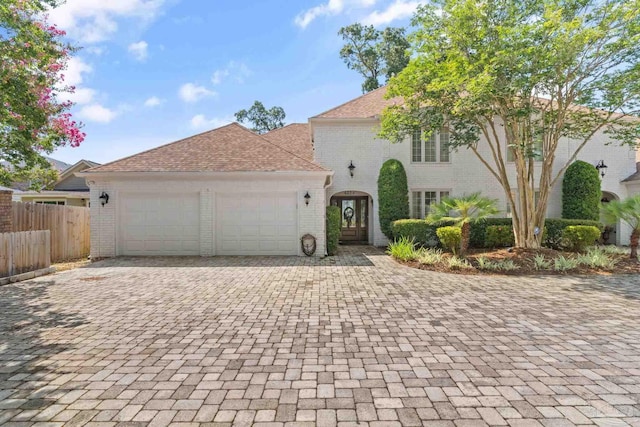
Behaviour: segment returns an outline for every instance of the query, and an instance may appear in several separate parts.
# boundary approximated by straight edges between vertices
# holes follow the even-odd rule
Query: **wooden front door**
[[[344,196],[346,197],[334,197],[331,202],[333,206],[338,206],[341,211],[341,217],[342,221],[341,230],[340,243],[346,244],[351,243],[368,243],[368,197],[364,196],[354,197]]]

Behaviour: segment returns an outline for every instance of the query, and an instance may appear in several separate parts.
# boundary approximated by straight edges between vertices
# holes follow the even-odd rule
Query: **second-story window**
[[[412,163],[446,163],[450,162],[449,140],[450,136],[448,130],[443,128],[438,131],[431,132],[429,136],[425,138],[421,130],[417,129],[412,135],[411,154]]]

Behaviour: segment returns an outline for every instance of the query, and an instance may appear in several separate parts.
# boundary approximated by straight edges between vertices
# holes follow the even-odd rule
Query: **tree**
[[[405,219],[409,217],[409,210],[408,187],[406,172],[401,162],[395,159],[388,159],[382,166],[379,173],[378,182],[378,202],[379,220],[382,232],[390,239],[393,237],[392,226],[393,222],[400,219]]]
[[[426,220],[429,223],[439,224],[438,223],[450,222],[461,228],[461,233],[460,254],[464,255],[469,247],[471,231],[471,224],[476,223],[485,219],[498,213],[497,204],[496,200],[491,199],[484,197],[479,193],[472,194],[454,198],[445,198],[438,203],[430,205],[430,210]]]
[[[576,161],[567,168],[563,178],[562,209],[562,218],[569,219],[582,219],[599,221],[599,208],[602,195],[600,177],[598,172],[594,166],[584,161]]]
[[[259,134],[263,134],[272,130],[280,128],[284,126],[284,120],[286,116],[284,109],[280,107],[275,106],[267,110],[261,102],[255,101],[252,107],[248,110],[243,109],[235,113],[236,120],[241,123],[250,123],[253,125],[252,130]]]
[[[79,130],[79,124],[73,121],[68,111],[73,104],[65,99],[65,93],[73,92],[73,87],[65,86],[63,73],[73,48],[63,40],[64,32],[46,22],[43,16],[47,9],[58,5],[57,0],[3,0],[0,7],[0,184],[9,185],[20,175],[32,169],[48,169],[51,165],[43,158],[42,153],[51,153],[55,148],[66,145],[77,146],[84,140],[85,134]]]
[[[619,0],[491,0],[480,2],[461,0],[433,0],[431,4],[420,8],[412,23],[419,28],[412,36],[412,58],[407,68],[390,81],[387,97],[401,96],[405,103],[387,108],[383,115],[380,136],[395,142],[401,140],[418,128],[430,130],[446,126],[450,132],[451,149],[464,148],[470,149],[501,186],[511,208],[516,247],[539,248],[550,191],[586,144],[596,133],[602,132],[618,144],[636,145],[640,132],[636,116],[640,102],[640,9],[637,1]],[[553,166],[560,141],[569,138],[575,147],[566,164],[554,170]],[[512,151],[515,180],[507,167],[508,150]]]
[[[630,238],[631,259],[638,261],[638,246],[640,238],[640,195],[627,198],[621,201],[617,200],[613,200],[607,203],[601,205],[601,210],[603,221],[608,224],[612,225],[616,224],[620,219],[625,222],[631,227],[632,231]]]
[[[409,61],[407,50],[410,46],[405,36],[405,29],[389,27],[382,31],[377,30],[372,26],[364,26],[358,22],[340,29],[338,34],[346,41],[340,52],[340,57],[346,63],[347,67],[360,73],[365,79],[362,85],[363,94],[380,87],[379,76],[385,76],[385,82],[405,68]]]

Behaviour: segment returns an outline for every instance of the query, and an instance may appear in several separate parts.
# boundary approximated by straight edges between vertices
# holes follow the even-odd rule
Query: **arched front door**
[[[341,228],[340,243],[345,244],[353,243],[354,244],[368,244],[368,211],[369,207],[368,196],[359,196],[341,195],[331,197],[331,205],[340,207],[341,213]]]

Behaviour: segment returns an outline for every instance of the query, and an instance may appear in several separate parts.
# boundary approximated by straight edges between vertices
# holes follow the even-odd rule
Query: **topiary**
[[[337,251],[338,247],[341,228],[341,211],[339,207],[335,206],[327,206],[326,211],[326,219],[327,223],[326,227],[327,235],[327,251],[328,255],[335,255]]]
[[[564,229],[562,234],[564,246],[573,251],[578,252],[584,251],[588,246],[592,246],[600,236],[600,230],[594,226],[569,226]]]
[[[601,181],[597,169],[592,165],[583,161],[576,161],[567,168],[563,178],[562,211],[562,218],[569,219],[599,220],[599,209],[601,197]]]
[[[458,249],[460,248],[460,244],[462,239],[462,232],[461,227],[453,226],[446,226],[437,228],[436,233],[440,241],[445,248],[456,254]]]
[[[409,217],[409,206],[407,176],[404,168],[401,162],[395,159],[389,159],[381,167],[378,179],[378,200],[379,220],[382,232],[390,239],[393,239],[392,226],[393,221],[400,219],[404,219]]]

